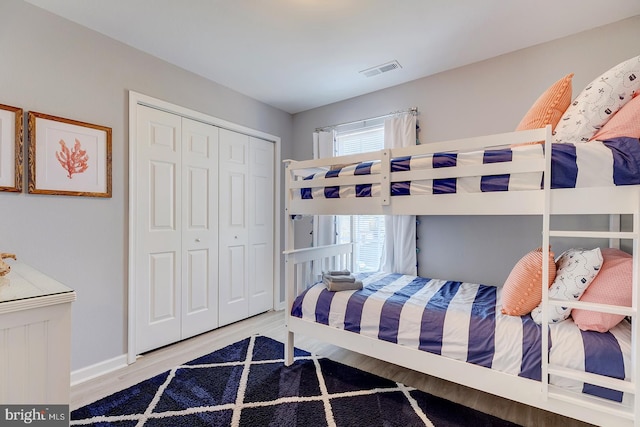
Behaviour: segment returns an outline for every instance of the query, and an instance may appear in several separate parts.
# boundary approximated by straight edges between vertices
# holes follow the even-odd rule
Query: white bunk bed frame
[[[286,229],[285,272],[287,339],[285,347],[285,364],[293,363],[294,334],[298,333],[385,361],[545,410],[598,425],[640,426],[639,370],[640,364],[640,330],[637,317],[640,294],[638,290],[640,219],[640,186],[621,186],[612,188],[550,189],[551,156],[546,154],[544,160],[476,165],[393,173],[394,181],[533,172],[544,172],[543,188],[539,190],[485,193],[430,195],[390,196],[390,162],[392,158],[441,152],[472,151],[534,141],[544,141],[546,153],[551,153],[551,127],[420,145],[413,147],[383,150],[379,152],[305,161],[285,160]],[[549,364],[548,352],[542,351],[542,382],[511,375],[415,349],[375,339],[291,316],[291,308],[295,297],[311,283],[318,281],[320,270],[351,268],[353,244],[347,244],[301,249],[294,249],[294,219],[300,215],[324,215],[386,214],[395,215],[542,215],[542,260],[548,259],[550,237],[609,238],[611,246],[618,247],[620,239],[631,239],[633,243],[633,307],[623,307],[573,301],[555,301],[548,298],[548,286],[543,285],[543,306],[559,305],[630,316],[632,328],[632,352],[629,382],[598,375],[570,370]],[[373,183],[381,184],[380,197],[304,200],[293,196],[301,188]],[[551,374],[629,393],[632,403],[625,405],[584,394],[573,393],[549,384],[547,377]],[[610,231],[567,231],[550,229],[550,215],[610,214]],[[301,175],[311,170],[327,170],[332,164],[351,164],[376,159],[381,161],[381,174],[300,180]],[[621,232],[619,217],[623,214],[632,215],[632,232]],[[542,349],[548,348],[548,334],[542,334]],[[548,263],[543,262],[543,277],[548,277]],[[543,325],[547,325],[547,310],[543,309]]]

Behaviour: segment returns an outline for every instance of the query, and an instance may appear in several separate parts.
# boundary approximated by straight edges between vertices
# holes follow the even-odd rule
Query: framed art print
[[[35,112],[28,112],[29,134],[28,160],[29,172],[28,193],[98,197],[111,197],[112,165],[112,132],[111,128],[48,115]]]
[[[0,191],[18,192],[22,192],[23,174],[23,109],[6,105],[0,104]]]

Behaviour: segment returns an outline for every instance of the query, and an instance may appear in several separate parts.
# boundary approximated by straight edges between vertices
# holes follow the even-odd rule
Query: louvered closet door
[[[218,183],[217,176],[218,154],[218,134],[219,128],[189,119],[182,118],[182,220],[183,224],[182,235],[182,339],[216,328],[218,324],[218,244],[217,237],[218,215]]]
[[[181,160],[181,117],[143,106],[138,106],[137,141],[137,181],[136,256],[135,276],[136,302],[136,353],[141,353],[177,341],[181,338],[181,269],[182,213],[179,181],[182,173]]]
[[[251,137],[249,153],[250,160],[249,175],[250,184],[249,191],[249,267],[249,315],[259,314],[273,308],[274,238],[274,143]]]
[[[246,318],[248,314],[249,301],[248,296],[248,231],[248,207],[247,200],[249,184],[248,178],[249,166],[249,137],[245,135],[220,128],[219,195],[219,297],[219,322],[221,326]]]

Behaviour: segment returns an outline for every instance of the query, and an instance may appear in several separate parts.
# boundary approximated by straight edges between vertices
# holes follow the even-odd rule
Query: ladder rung
[[[548,367],[548,373],[551,375],[555,375],[595,385],[628,393],[635,394],[635,388],[633,383],[628,381],[618,379],[605,376],[567,368],[550,364]]]
[[[573,301],[549,298],[548,302],[551,306],[576,308],[580,309],[605,313],[622,315],[625,316],[636,316],[637,311],[631,307],[618,306],[612,305],[581,301],[577,300]]]
[[[600,238],[604,239],[606,238],[631,239],[635,239],[640,237],[638,233],[632,232],[621,232],[599,231],[574,231],[554,230],[550,230],[548,234],[552,237],[563,237],[586,238]]]
[[[560,400],[592,409],[598,408],[599,411],[630,420],[634,420],[634,415],[631,408],[622,406],[620,403],[612,401],[607,401],[601,398],[581,393],[572,392],[557,386],[550,385],[548,396],[554,399]]]

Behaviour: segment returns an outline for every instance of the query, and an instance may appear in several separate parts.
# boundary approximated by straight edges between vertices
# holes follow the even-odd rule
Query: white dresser
[[[75,292],[71,289],[23,263],[10,261],[11,270],[6,276],[0,276],[0,404],[69,404],[70,374],[71,303],[77,298]]]

